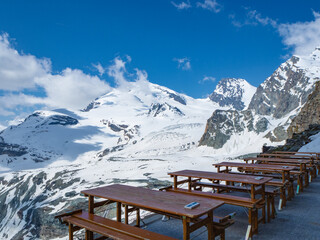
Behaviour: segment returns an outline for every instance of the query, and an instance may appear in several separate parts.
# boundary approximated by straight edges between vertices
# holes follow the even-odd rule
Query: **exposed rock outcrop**
[[[295,56],[294,56],[286,62],[280,65],[280,67],[268,78],[259,86],[250,103],[249,109],[254,110],[257,114],[266,115],[270,115],[278,119],[283,117],[292,111],[303,105],[307,100],[309,94],[314,90],[314,82],[320,77],[318,72],[318,77],[313,75],[314,73],[309,71],[307,67],[304,63],[305,59]],[[320,51],[316,50],[318,55]]]
[[[312,124],[314,125],[309,125],[309,127],[305,130],[299,133],[293,133],[292,137],[288,139],[287,139],[285,144],[281,146],[271,148],[270,151],[291,151],[295,152],[297,151],[306,144],[310,142],[310,137],[320,132],[320,125],[318,124]]]
[[[246,130],[250,132],[253,131],[258,134],[267,130],[269,122],[266,118],[255,118],[252,113],[252,112],[248,110],[240,112],[233,110],[216,110],[210,118],[208,119],[206,127],[205,132],[199,142],[199,145],[206,145],[218,149],[222,147],[230,138],[234,134],[242,132]]]
[[[179,108],[175,107],[172,106],[167,103],[159,104],[161,103],[155,103],[153,104],[152,104],[148,112],[148,116],[156,117],[159,116],[172,116],[170,115],[177,116],[183,116],[185,115]]]
[[[249,84],[246,80],[237,78],[225,78],[220,80],[215,89],[213,93],[209,97],[211,101],[218,103],[222,107],[230,107],[236,110],[240,111],[247,107],[252,97],[257,88]]]
[[[320,122],[319,117],[320,108],[316,104],[319,104],[319,87],[308,99],[308,97],[314,90],[315,84],[320,78],[320,48],[316,48],[314,52],[308,56],[294,56],[283,64],[269,77],[258,87],[256,92],[252,98],[247,111],[249,111],[254,118],[259,119],[265,118],[262,123],[264,125],[266,121],[270,121],[269,128],[264,130],[270,130],[263,136],[271,142],[281,142],[288,138],[287,130],[292,120],[305,104],[306,105],[301,113],[294,121],[289,129],[289,137],[292,136],[292,132],[298,132],[308,128],[309,124],[316,124]],[[233,121],[244,121],[240,116],[246,116],[246,111],[234,112],[230,115],[230,111],[216,111],[208,121],[206,130],[200,141],[200,145],[205,145],[217,148],[222,148],[225,143],[229,140],[232,134],[238,134],[242,131],[253,129],[252,127],[243,128],[238,126],[246,125],[246,123],[233,123]],[[223,95],[214,94],[209,97],[218,100],[222,100]],[[236,105],[239,109],[241,104]],[[307,105],[306,101],[311,101]]]
[[[291,139],[294,133],[300,133],[308,129],[310,125],[320,125],[320,81],[316,83],[316,86],[312,94],[309,95],[307,103],[305,104],[298,115],[292,120],[291,124],[288,129],[288,135]]]

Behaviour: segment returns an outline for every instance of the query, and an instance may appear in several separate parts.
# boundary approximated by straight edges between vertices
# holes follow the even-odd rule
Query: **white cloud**
[[[0,90],[18,91],[27,88],[31,88],[35,87],[34,79],[45,75],[49,72],[51,68],[51,64],[50,60],[46,59],[38,59],[34,56],[30,55],[21,54],[13,48],[11,47],[8,34],[4,34],[0,35]]]
[[[232,24],[237,27],[242,27],[246,25],[259,26],[257,25],[267,26],[271,26],[278,31],[279,35],[283,38],[283,43],[289,48],[293,48],[293,54],[298,55],[308,55],[312,53],[316,47],[320,47],[320,13],[313,11],[314,20],[312,21],[292,23],[279,24],[277,21],[269,17],[264,17],[258,12],[245,6],[246,16],[245,20],[241,21],[237,20],[235,14],[229,14],[229,18],[232,20]],[[290,54],[281,57],[286,59]]]
[[[136,78],[136,82],[142,81],[140,82],[148,82],[148,75],[146,71],[144,70],[140,70],[136,68],[135,70],[136,72],[137,77]]]
[[[135,71],[136,71],[136,75],[135,84],[137,84],[139,87],[141,91],[144,95],[150,95],[151,97],[152,93],[151,90],[148,83],[149,83],[148,79],[148,75],[146,71],[142,70],[140,70],[136,68]]]
[[[215,0],[204,0],[204,2],[197,2],[197,7],[202,7],[200,8],[206,9],[213,12],[217,13],[221,11],[222,6]]]
[[[250,10],[250,8],[246,7],[245,6],[246,15],[244,20],[242,21],[241,21],[237,19],[235,14],[229,14],[229,18],[233,21],[230,22],[235,26],[238,27],[242,27],[247,25],[256,26],[260,25],[265,26],[269,25],[275,28],[277,28],[277,22],[274,20],[268,17],[264,17],[256,10]]]
[[[184,70],[190,70],[191,68],[191,63],[189,58],[185,57],[183,58],[174,58],[173,60],[177,62],[178,64],[178,68]]]
[[[127,55],[126,56],[127,62],[129,62],[129,64],[132,60],[131,56]]]
[[[268,17],[262,17],[262,15],[255,10],[252,10],[248,12],[248,16],[251,21],[251,22],[253,25],[258,24],[260,24],[264,26],[269,25],[270,25],[275,28],[277,27],[277,22],[274,20]],[[249,22],[250,24],[250,21]]]
[[[116,57],[113,61],[113,64],[108,67],[108,74],[109,76],[114,78],[115,81],[118,86],[123,86],[127,84],[127,81],[125,77],[126,69],[125,64],[126,66],[126,62],[121,59],[120,57]],[[128,57],[127,58],[128,60]],[[131,61],[131,58],[130,59]]]
[[[20,53],[13,48],[10,44],[8,33],[0,36],[0,88],[3,96],[0,97],[0,115],[5,116],[15,115],[25,107],[34,107],[38,104],[49,107],[60,107],[74,109],[79,109],[84,107],[91,101],[98,96],[106,92],[110,89],[109,85],[98,77],[89,75],[84,73],[80,70],[67,68],[58,74],[52,74],[51,69],[51,62],[47,59],[39,59],[32,55],[28,55]],[[34,93],[32,94],[25,94],[24,91],[31,89]]]
[[[178,4],[172,1],[171,3],[179,10],[181,10],[191,8],[191,5],[189,0],[185,2],[182,2]]]
[[[0,115],[3,116],[11,116],[16,115],[17,111],[19,111],[18,106],[23,107],[30,107],[34,106],[38,104],[44,104],[44,99],[36,96],[28,95],[21,93],[9,93],[5,95],[0,97]]]
[[[100,76],[102,76],[105,72],[105,68],[99,63],[97,64],[92,64],[93,67],[98,71]]]
[[[146,94],[150,93],[150,91],[148,82],[148,75],[146,71],[135,68],[135,73],[129,73],[126,68],[126,64],[132,60],[130,56],[126,55],[125,57],[126,61],[119,57],[117,57],[113,60],[111,65],[108,68],[108,75],[113,78],[116,84],[118,89],[123,90],[130,90],[132,87],[132,82],[135,82],[135,85],[139,85],[139,87],[145,95]]]
[[[83,71],[78,69],[73,69],[67,68],[57,75],[49,75],[40,79],[37,79],[37,84],[45,89],[47,97],[43,99],[43,103],[48,106],[55,107],[61,107],[73,109],[78,109],[83,108],[91,101],[100,95],[110,90],[110,86],[96,76],[93,76],[83,73]]]
[[[211,82],[215,82],[216,80],[216,78],[211,76],[204,76],[204,78],[198,82],[200,83]]]
[[[309,55],[315,48],[320,46],[320,13],[313,12],[314,17],[314,21],[293,23],[281,24],[279,25],[278,30],[280,35],[283,39],[283,43],[287,46],[293,48],[294,54],[299,55]]]

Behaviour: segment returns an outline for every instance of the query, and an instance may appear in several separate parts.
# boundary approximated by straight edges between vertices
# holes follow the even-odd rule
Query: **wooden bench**
[[[247,192],[250,193],[250,189],[244,186],[225,185],[223,184],[204,182],[195,182],[191,185],[197,190],[197,187],[206,187],[216,189],[217,189],[219,194],[220,190],[243,192]],[[266,195],[267,207],[267,220],[269,223],[271,218],[275,218],[276,211],[275,210],[275,201],[274,203],[275,196],[279,194],[279,188],[271,188],[265,187],[264,191]],[[257,194],[261,194],[262,188],[259,188],[261,189],[255,191]]]
[[[234,217],[235,213],[231,214],[230,214],[224,217],[220,217],[214,216],[213,219],[213,228],[216,236],[220,236],[220,240],[225,240],[225,232],[226,228],[227,228],[234,224],[233,215]]]
[[[83,228],[89,231],[94,232],[106,237],[109,237],[116,240],[135,240],[140,239],[147,240],[145,239],[156,240],[174,240],[174,238],[157,233],[135,227],[119,222],[108,219],[92,214],[87,213],[82,211],[83,212],[76,213],[69,216],[62,217],[62,221],[68,223],[69,227],[69,240],[73,239],[73,233],[81,228]]]
[[[283,180],[283,176],[281,175],[277,175],[273,173],[269,173],[268,170],[258,170],[250,169],[248,170],[241,167],[237,169],[240,172],[230,172],[228,173],[235,174],[240,174],[258,176],[268,177],[272,177],[274,179],[266,183],[266,186],[272,186],[280,188],[280,197],[282,200],[280,209],[286,205],[286,200],[290,200],[294,197],[293,182],[296,178],[292,177],[295,175],[298,175],[297,180],[298,178],[298,184],[301,184],[301,174],[300,176],[296,170],[295,174],[294,175],[293,173],[289,180]],[[300,189],[302,192],[302,187],[298,188],[300,194]],[[288,192],[288,198],[286,195],[286,188]],[[290,173],[292,172],[291,170]]]
[[[222,194],[218,193],[204,192],[197,190],[190,190],[179,188],[174,189],[171,185],[168,187],[160,189],[162,190],[176,192],[181,193],[208,198],[224,201],[226,205],[227,204],[244,207],[249,209],[249,213],[248,217],[249,223],[247,234],[251,236],[258,233],[258,225],[261,221],[265,223],[265,218],[263,215],[259,220],[258,215],[258,209],[264,209],[265,207],[265,200],[261,198],[262,199],[255,199],[238,196]]]

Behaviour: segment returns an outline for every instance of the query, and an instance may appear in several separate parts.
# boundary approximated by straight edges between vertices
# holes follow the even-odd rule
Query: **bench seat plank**
[[[130,240],[145,239],[160,240],[164,239],[171,240],[177,240],[171,237],[160,234],[143,229],[142,229],[108,219],[92,214],[86,212],[82,212],[69,216],[63,218],[63,221],[67,222],[86,229],[93,232],[100,234],[104,236],[110,237],[116,240]]]

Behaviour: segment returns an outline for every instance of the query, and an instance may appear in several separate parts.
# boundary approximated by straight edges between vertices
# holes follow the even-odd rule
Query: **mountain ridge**
[[[220,80],[212,94],[210,94],[209,99],[219,104],[219,106],[232,108],[236,110],[243,110],[247,108],[257,88],[249,84],[245,79],[237,78],[224,78]]]

